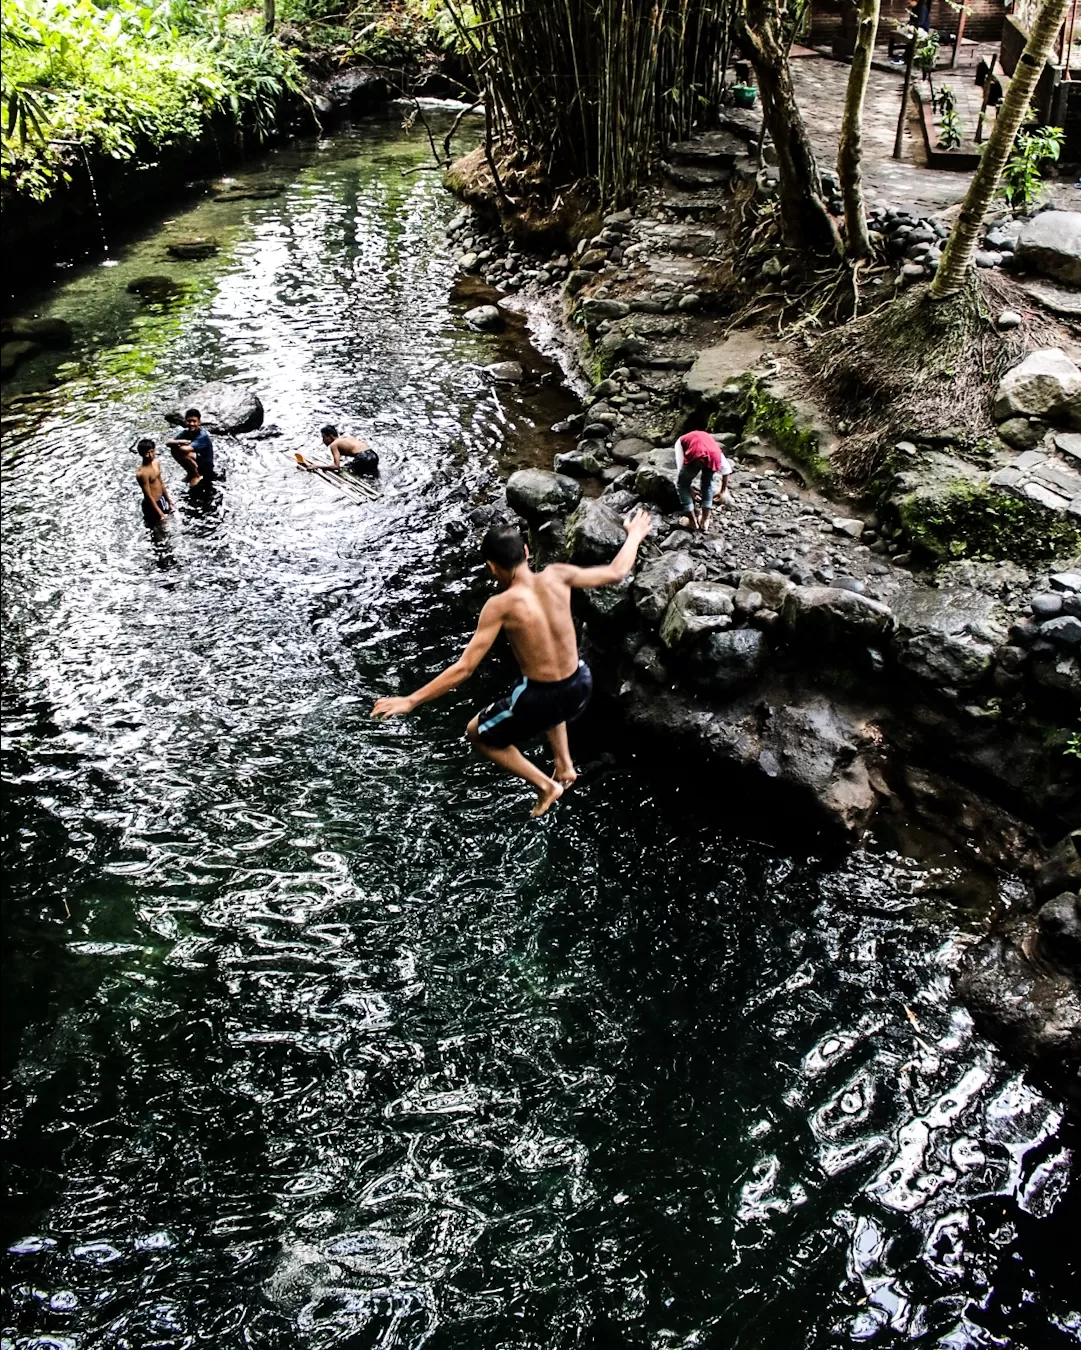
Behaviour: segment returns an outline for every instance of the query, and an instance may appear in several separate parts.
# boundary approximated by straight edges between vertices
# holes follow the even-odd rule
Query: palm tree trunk
[[[860,0],[857,35],[847,87],[838,155],[838,170],[845,210],[846,250],[850,257],[858,259],[868,255],[870,247],[863,196],[861,170],[863,109],[879,19],[880,0]]]
[[[1055,39],[1064,22],[1069,0],[1044,0],[1033,23],[1025,50],[1020,58],[966,196],[958,219],[950,235],[930,291],[931,299],[943,299],[958,293],[963,287],[970,268],[978,237],[1000,181],[1002,172]]]

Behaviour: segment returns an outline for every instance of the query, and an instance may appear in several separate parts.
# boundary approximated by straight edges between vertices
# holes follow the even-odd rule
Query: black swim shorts
[[[478,737],[483,744],[496,748],[519,746],[534,739],[560,723],[573,721],[584,712],[592,692],[592,675],[587,665],[581,660],[577,670],[563,681],[541,682],[523,678],[510,694],[488,706],[479,714]]]

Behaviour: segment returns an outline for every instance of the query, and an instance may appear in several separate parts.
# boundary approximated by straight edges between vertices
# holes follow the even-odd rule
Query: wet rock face
[[[626,540],[626,533],[619,515],[602,499],[587,499],[582,501],[567,523],[567,546],[572,561],[580,565],[595,565],[610,562]]]
[[[1077,894],[1065,892],[1043,904],[1037,915],[1037,921],[1040,955],[1049,963],[1077,976],[1081,974],[1081,898]]]
[[[671,599],[678,591],[695,577],[697,566],[690,554],[685,552],[670,552],[643,565],[639,570],[634,581],[634,599],[638,612],[648,624],[655,627],[660,623]]]
[[[723,584],[703,582],[689,584],[680,589],[666,608],[660,627],[660,639],[668,649],[688,646],[702,636],[732,627],[734,589]]]
[[[1081,1063],[1081,1001],[1076,974],[1046,961],[1043,932],[1046,928],[1055,959],[1076,941],[1075,895],[1054,901],[1047,917],[1027,915],[976,943],[967,953],[958,982],[959,991],[978,1026],[1008,1052],[1053,1078],[1057,1086],[1076,1101],[1081,1097],[1076,1071]]]
[[[888,605],[840,587],[806,586],[790,589],[784,599],[783,619],[786,625],[799,640],[834,642],[872,641],[887,634],[892,626],[893,618]]]
[[[758,629],[742,628],[736,630],[710,633],[693,651],[691,659],[691,674],[695,684],[706,692],[715,696],[728,696],[752,683],[762,675],[768,662],[769,650],[765,637]]]
[[[579,484],[571,478],[545,470],[525,469],[514,473],[508,481],[506,490],[508,505],[532,524],[572,510],[576,507],[582,496],[582,490]]]
[[[264,418],[263,406],[256,392],[249,388],[218,382],[211,382],[195,390],[186,398],[164,413],[165,420],[172,425],[183,425],[186,408],[193,407],[200,410],[204,427],[212,433],[227,433],[252,431],[262,426]]]

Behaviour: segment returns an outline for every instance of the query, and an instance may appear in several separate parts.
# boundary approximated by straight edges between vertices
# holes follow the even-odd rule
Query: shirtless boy
[[[481,611],[476,631],[460,658],[429,683],[408,696],[380,698],[374,705],[372,717],[381,718],[404,714],[460,685],[473,673],[501,631],[505,631],[523,676],[512,692],[475,715],[466,728],[469,741],[480,754],[533,785],[538,797],[531,814],[541,817],[577,778],[570,754],[566,724],[582,714],[591,696],[592,678],[587,665],[580,660],[570,606],[572,589],[606,587],[629,576],[641,543],[651,528],[650,514],[639,509],[624,525],[628,538],[610,564],[588,568],[556,563],[537,573],[530,571],[528,550],[517,528],[500,524],[489,529],[482,543],[482,554],[503,593],[488,600]],[[545,732],[556,761],[551,778],[521,753],[517,746]]]
[[[366,443],[353,436],[339,434],[333,424],[322,427],[321,436],[323,444],[329,448],[332,456],[334,470],[340,472],[343,455],[350,459],[350,467],[354,473],[364,476],[375,476],[379,470],[379,457]]]
[[[141,464],[135,475],[143,494],[141,503],[145,522],[149,526],[159,526],[173,510],[173,502],[161,472],[160,464],[157,459],[155,442],[151,439],[143,439],[138,442],[137,449],[141,459]]]

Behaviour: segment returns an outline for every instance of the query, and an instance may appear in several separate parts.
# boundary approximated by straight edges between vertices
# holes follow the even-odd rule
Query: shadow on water
[[[456,207],[418,165],[423,141],[377,125],[269,160],[287,188],[279,199],[203,204],[130,244],[113,269],[77,271],[36,305],[80,324],[79,345],[8,387],[4,457],[4,975],[5,1345],[28,1348],[612,1347],[1069,1346],[1081,1332],[1070,1239],[1072,1140],[1056,1109],[980,1040],[951,993],[951,975],[981,919],[949,874],[890,853],[823,854],[792,829],[746,830],[747,807],[679,769],[645,773],[597,719],[576,732],[589,773],[546,820],[531,822],[522,791],[465,753],[463,723],[512,678],[502,651],[465,691],[398,723],[371,722],[371,698],[427,679],[463,644],[488,589],[466,520],[512,463],[547,461],[555,447],[543,429],[572,403],[553,380],[494,395],[477,368],[508,355],[555,375],[518,333],[486,338],[463,330],[442,229]],[[281,438],[220,443],[229,478],[209,508],[183,503],[158,543],[139,524],[131,441],[164,430],[159,411],[173,394],[218,377],[256,385]],[[292,467],[327,419],[376,442],[386,463],[384,498],[361,508]],[[187,266],[166,261],[163,242],[178,230],[219,236],[219,257]],[[182,300],[146,305],[127,283],[162,270],[185,284]]]

